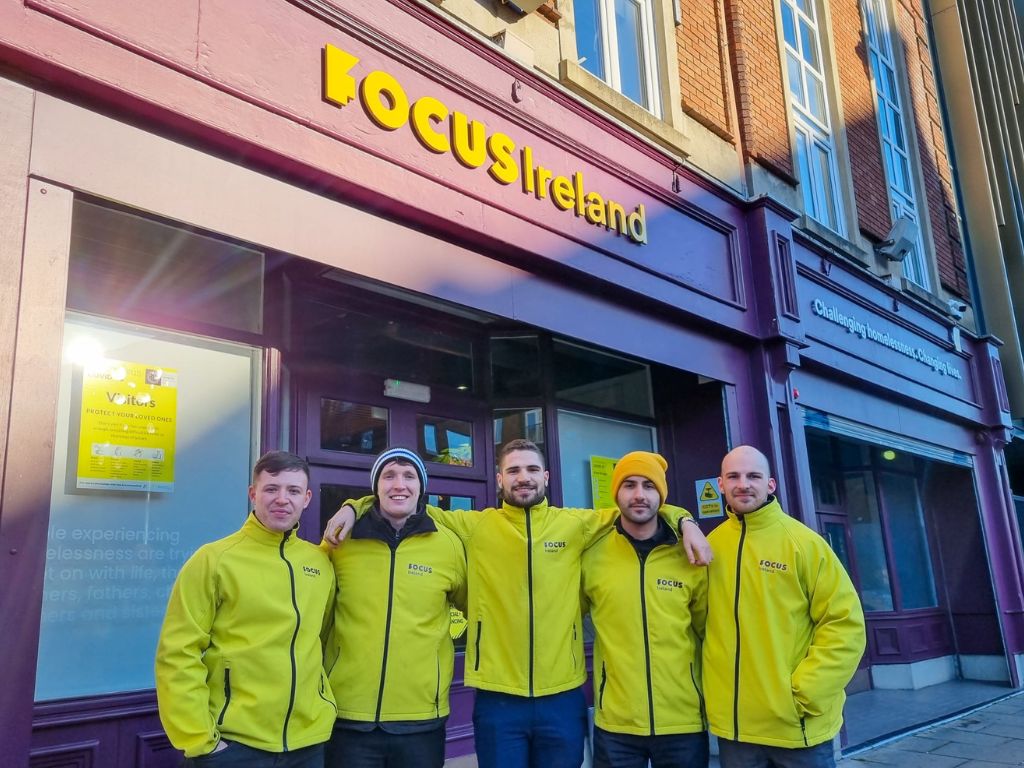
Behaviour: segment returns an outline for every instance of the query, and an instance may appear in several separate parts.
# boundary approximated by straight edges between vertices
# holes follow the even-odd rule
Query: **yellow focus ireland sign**
[[[113,360],[104,360],[85,367],[83,374],[76,486],[80,489],[118,490],[172,492],[174,488],[174,470],[177,409],[177,371],[153,365]]]

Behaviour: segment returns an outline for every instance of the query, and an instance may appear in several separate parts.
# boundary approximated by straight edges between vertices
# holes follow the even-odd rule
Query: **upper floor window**
[[[920,232],[920,223],[900,90],[898,84],[892,38],[884,0],[864,0],[864,10],[870,63],[874,85],[877,117],[893,218],[906,217],[918,224],[917,242],[913,251],[907,255],[903,263],[904,276],[927,290],[931,286],[924,260],[924,250]]]
[[[578,0],[574,3],[577,49],[580,65],[616,90],[654,114],[660,116],[658,93],[657,62],[654,29],[654,12],[652,0]]]
[[[835,147],[828,106],[828,100],[817,16],[813,0],[780,0],[785,58],[791,101],[791,110],[794,123],[798,172],[806,212],[811,217],[839,234],[845,234],[841,212]]]

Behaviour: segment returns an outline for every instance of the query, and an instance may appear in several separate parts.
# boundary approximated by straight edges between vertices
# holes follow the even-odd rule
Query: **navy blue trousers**
[[[833,745],[831,740],[811,747],[803,748],[785,748],[740,742],[719,738],[719,757],[722,768],[835,768]]]
[[[652,768],[707,768],[709,761],[709,745],[707,733],[703,731],[698,733],[646,736],[608,732],[595,726],[593,741],[593,768],[647,768],[649,760]]]
[[[241,768],[324,768],[324,745],[320,744],[288,752],[278,753],[264,751],[236,742],[231,742],[226,749],[199,757],[186,759],[182,768],[225,768],[237,766]]]
[[[582,762],[586,727],[586,707],[584,695],[581,688],[543,697],[523,697],[477,689],[473,716],[476,749],[479,768],[579,768]]]

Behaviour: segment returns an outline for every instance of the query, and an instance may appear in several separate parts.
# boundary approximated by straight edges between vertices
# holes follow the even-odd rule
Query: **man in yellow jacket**
[[[469,630],[465,662],[465,684],[477,688],[473,716],[476,751],[480,768],[580,768],[585,734],[585,704],[581,686],[586,677],[579,598],[581,557],[584,549],[610,528],[618,510],[551,508],[545,498],[549,477],[540,448],[525,439],[507,442],[498,453],[497,484],[502,496],[502,506],[478,511],[446,511],[428,506],[429,515],[460,537],[467,553]],[[685,510],[665,509],[673,525],[685,528],[684,542],[689,556],[706,563],[711,557],[705,538]],[[337,544],[354,517],[347,505],[327,524],[326,539]],[[354,502],[358,513],[366,513],[372,497]]]
[[[416,452],[395,446],[377,456],[370,473],[374,496],[371,510],[357,521],[347,544],[330,552],[338,587],[333,630],[327,656],[329,680],[338,705],[338,722],[326,751],[326,768],[442,768],[445,757],[445,722],[449,713],[449,689],[453,674],[454,648],[450,630],[451,605],[465,611],[466,560],[460,539],[425,514],[427,472]]]
[[[596,632],[594,648],[594,714],[593,766],[599,768],[707,768],[709,753],[701,685],[700,648],[707,612],[707,569],[690,563],[678,544],[678,535],[658,513],[667,496],[667,461],[658,454],[639,451],[624,455],[615,465],[611,483],[620,515],[611,530],[583,553],[582,566],[583,612],[589,608]]]
[[[302,458],[286,452],[270,452],[257,461],[248,495],[254,508],[239,532],[200,547],[182,568],[173,587],[158,644],[155,668],[159,716],[172,744],[186,754],[186,766],[245,766],[249,768],[322,768],[324,743],[330,736],[337,712],[324,670],[321,633],[330,620],[335,578],[326,554],[296,536],[298,522],[311,497],[308,465]]]
[[[865,648],[865,622],[859,598],[843,566],[822,537],[785,513],[773,494],[776,487],[766,456],[751,446],[739,446],[724,457],[718,483],[726,501],[728,518],[708,536],[717,557],[709,569],[709,613],[704,651],[704,683],[711,731],[718,736],[722,768],[829,768],[835,765],[832,741],[841,728],[845,686],[853,676]]]

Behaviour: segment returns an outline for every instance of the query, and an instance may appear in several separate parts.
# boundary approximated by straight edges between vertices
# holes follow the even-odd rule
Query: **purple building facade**
[[[589,507],[606,499],[601,468],[628,449],[660,450],[669,460],[672,501],[693,510],[708,531],[722,518],[714,481],[724,451],[746,442],[770,456],[784,507],[825,536],[847,565],[868,611],[868,650],[852,688],[922,686],[959,677],[1021,685],[1024,678],[1024,560],[1002,453],[1012,429],[995,339],[973,336],[930,303],[869,272],[769,196],[741,196],[424,6],[409,2],[166,2],[125,13],[121,3],[0,0],[0,289],[0,374],[3,483],[0,490],[0,655],[9,661],[0,696],[0,766],[171,766],[177,759],[160,728],[151,686],[155,640],[172,578],[194,548],[241,525],[253,457],[283,447],[310,458],[315,495],[300,532],[313,541],[341,499],[363,493],[372,456],[389,443],[414,445],[427,460],[433,501],[457,508],[486,506],[495,500],[494,450],[509,438],[529,437],[548,453],[554,503]],[[449,731],[450,755],[472,752],[471,701],[458,669]]]

